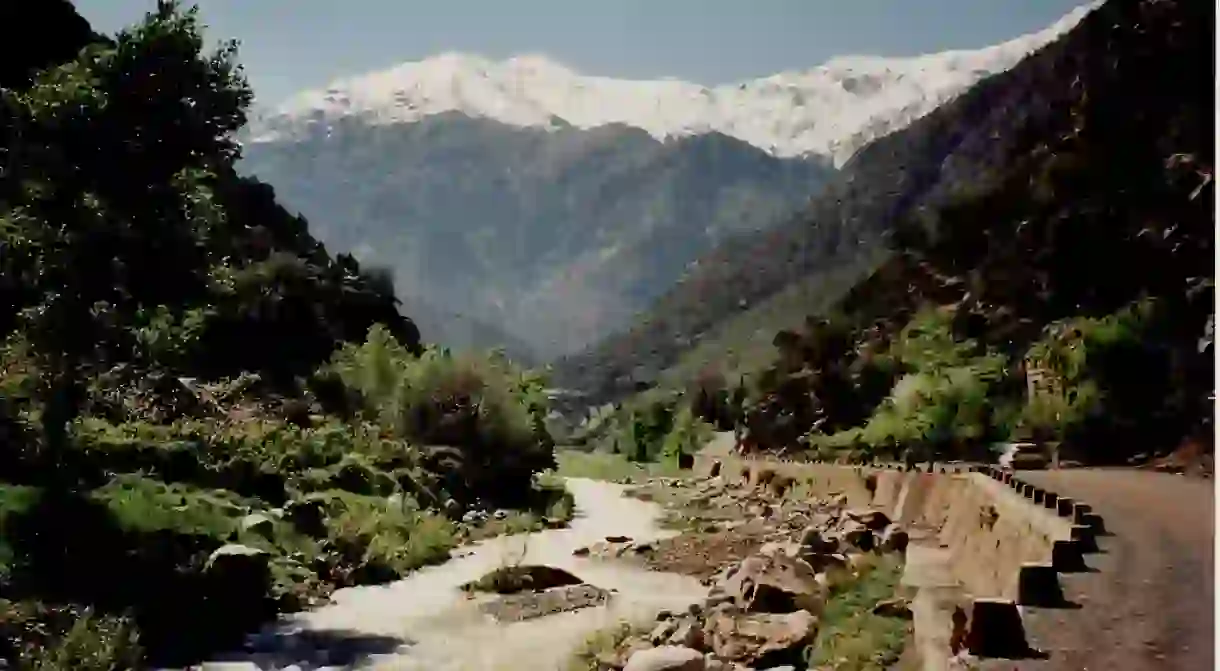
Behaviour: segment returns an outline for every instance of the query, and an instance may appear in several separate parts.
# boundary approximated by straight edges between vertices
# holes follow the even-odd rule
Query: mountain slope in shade
[[[721,133],[659,141],[642,130],[620,125],[586,130],[571,128],[551,132],[450,113],[407,124],[368,124],[356,118],[336,121],[327,132],[246,146],[243,168],[274,184],[283,200],[306,215],[326,244],[355,253],[364,262],[391,270],[400,295],[419,297],[444,314],[466,314],[496,324],[547,357],[574,350],[622,326],[682,274],[688,262],[735,232],[761,229],[805,203],[833,171],[818,159],[781,159]],[[445,343],[462,339],[442,329],[435,337]]]
[[[466,352],[502,349],[506,355],[516,363],[529,366],[536,365],[538,361],[534,348],[529,344],[517,338],[494,323],[464,315],[439,309],[418,298],[406,296],[402,298],[402,312],[409,314],[420,331],[422,343],[437,344],[453,351]]]
[[[637,81],[583,75],[539,55],[524,55],[497,62],[472,54],[450,53],[335,82],[325,89],[300,92],[255,122],[252,141],[261,142],[298,136],[341,119],[358,118],[373,124],[409,123],[450,111],[520,127],[559,129],[571,126],[584,129],[619,124],[640,128],[658,139],[718,132],[742,140],[778,157],[821,155],[840,165],[868,141],[902,127],[940,105],[985,76],[1008,69],[1025,56],[1073,27],[1088,10],[1088,6],[1076,9],[1046,29],[982,49],[949,51],[916,57],[894,58],[851,56],[835,58],[819,67],[714,87],[671,79]]]

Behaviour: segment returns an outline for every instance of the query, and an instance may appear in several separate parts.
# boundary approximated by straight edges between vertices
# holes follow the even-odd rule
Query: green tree
[[[75,60],[39,75],[27,91],[2,91],[8,165],[17,169],[6,178],[17,194],[0,205],[0,234],[7,270],[25,289],[20,321],[44,376],[44,434],[52,455],[64,446],[66,425],[76,416],[81,398],[81,367],[133,348],[132,335],[120,328],[142,311],[182,303],[184,297],[202,298],[208,287],[207,239],[223,225],[223,210],[215,206],[207,181],[237,157],[239,148],[231,135],[243,124],[252,93],[234,60],[235,44],[227,43],[212,53],[205,50],[195,8],[184,10],[176,2],[162,1],[141,25],[118,33],[112,42],[87,46]]]

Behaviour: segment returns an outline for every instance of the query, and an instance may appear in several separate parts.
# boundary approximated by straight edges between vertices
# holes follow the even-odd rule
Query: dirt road
[[[1097,540],[1101,552],[1085,556],[1090,572],[1063,575],[1065,596],[1081,608],[1046,609],[1032,608],[1026,611],[1027,634],[1032,645],[1049,655],[1044,661],[990,662],[985,668],[1039,671],[1144,671],[1202,670],[1213,668],[1214,493],[1212,481],[1129,469],[1083,469],[1020,473],[1021,479],[1089,504],[1103,517],[1108,534]]]

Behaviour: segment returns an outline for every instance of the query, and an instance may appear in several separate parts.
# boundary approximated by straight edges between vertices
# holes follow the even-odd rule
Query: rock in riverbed
[[[480,605],[480,610],[499,621],[511,622],[531,619],[548,615],[602,604],[609,598],[610,593],[598,587],[585,583],[578,577],[562,569],[538,565],[503,566],[477,580],[462,586],[463,591],[472,594],[479,592],[494,592],[501,596]]]
[[[504,595],[479,607],[485,613],[502,622],[511,622],[527,620],[557,613],[571,611],[603,604],[611,597],[609,592],[593,585],[582,583],[582,584],[553,588],[538,592],[523,592],[516,594]]]
[[[696,650],[690,648],[677,646],[663,646],[655,648],[642,650],[632,655],[623,671],[704,671],[706,667],[704,655]]]

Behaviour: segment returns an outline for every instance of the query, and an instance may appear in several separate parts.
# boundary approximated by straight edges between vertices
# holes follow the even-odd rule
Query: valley
[[[452,53],[331,84],[325,91],[302,91],[275,108],[259,110],[244,133],[241,169],[273,184],[285,204],[314,222],[316,234],[329,246],[391,273],[398,293],[436,313],[476,317],[497,324],[472,342],[480,348],[526,344],[540,362],[596,346],[629,327],[676,283],[703,266],[720,264],[717,254],[791,220],[865,144],[907,126],[990,74],[1002,72],[1079,21],[1083,7],[1042,31],[977,51],[936,54],[907,59],[843,57],[819,67],[713,88],[677,81],[631,81],[585,76],[539,56],[526,56],[494,62],[475,55]],[[441,318],[428,342],[466,342],[464,327]],[[783,281],[796,281],[804,271],[797,267]],[[762,291],[777,291],[773,279]]]
[[[1214,663],[1214,71],[1214,7],[1185,0],[1105,0],[1076,8],[1039,30],[986,47],[901,57],[835,56],[819,66],[719,86],[590,76],[536,54],[495,60],[455,50],[300,92],[273,109],[258,104],[235,43],[216,43],[204,18],[254,10],[164,1],[110,33],[94,28],[97,5],[52,0],[0,7],[0,667],[33,671],[150,669],[401,669],[609,671],[941,671],[948,669],[1198,669]]]

